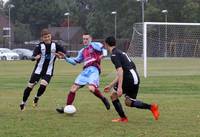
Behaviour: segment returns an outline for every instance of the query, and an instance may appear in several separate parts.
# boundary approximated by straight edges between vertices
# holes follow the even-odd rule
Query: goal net
[[[138,62],[142,62],[143,67],[141,68],[144,73],[144,77],[147,77],[147,73],[149,76],[156,75],[193,75],[200,74],[199,69],[200,71],[200,23],[175,23],[153,22],[146,22],[143,24],[135,24],[133,28],[133,33],[131,42],[127,52],[129,55],[139,60]]]

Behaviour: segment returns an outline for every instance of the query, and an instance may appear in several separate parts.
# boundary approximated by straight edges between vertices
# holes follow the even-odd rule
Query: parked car
[[[33,56],[33,51],[29,50],[30,49],[17,48],[15,49],[12,50],[12,51],[17,53],[18,55],[19,53],[19,58],[23,60],[26,60],[31,59],[32,54]]]
[[[0,48],[0,60],[19,60],[19,55],[11,50],[7,48]]]

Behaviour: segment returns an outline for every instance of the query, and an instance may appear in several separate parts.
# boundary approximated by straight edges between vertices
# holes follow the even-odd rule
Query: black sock
[[[32,88],[28,87],[24,90],[23,99],[24,104],[27,100],[29,96],[31,91],[32,91]]]
[[[151,107],[151,105],[141,102],[143,101],[136,100],[134,101],[132,101],[131,106],[132,107],[134,107],[142,109],[150,109]]]
[[[40,86],[37,93],[36,97],[39,98],[44,92],[46,88],[46,86],[42,85],[40,85]]]
[[[126,117],[123,110],[122,106],[119,100],[120,99],[115,99],[117,100],[112,101],[113,105],[114,105],[115,109],[118,113],[121,118],[126,118]]]

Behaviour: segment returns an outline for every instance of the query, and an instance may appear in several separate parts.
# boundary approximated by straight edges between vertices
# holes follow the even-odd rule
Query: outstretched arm
[[[76,65],[78,63],[73,59],[75,58],[71,58],[65,57],[65,61],[73,65]]]
[[[76,65],[77,63],[81,63],[83,61],[83,57],[82,53],[83,49],[79,51],[77,57],[73,58],[65,57],[66,62],[71,63],[69,64]]]

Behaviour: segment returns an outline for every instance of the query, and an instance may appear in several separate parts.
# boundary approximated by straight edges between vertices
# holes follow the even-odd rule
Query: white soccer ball
[[[71,115],[73,115],[76,111],[76,109],[74,105],[68,105],[64,107],[64,113]]]

